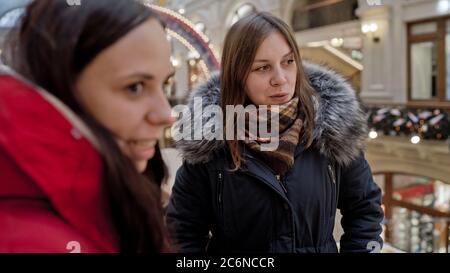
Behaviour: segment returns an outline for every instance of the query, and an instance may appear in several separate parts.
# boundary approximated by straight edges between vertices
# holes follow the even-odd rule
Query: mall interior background
[[[217,69],[223,39],[230,26],[240,18],[254,11],[268,11],[280,17],[293,27],[304,60],[323,64],[343,74],[352,85],[363,103],[367,114],[370,131],[367,140],[365,153],[373,171],[375,180],[383,190],[383,206],[386,216],[383,236],[387,244],[383,252],[450,252],[449,232],[450,218],[450,150],[449,142],[450,120],[450,0],[205,0],[156,0],[147,2],[169,19],[168,36],[173,47],[172,63],[176,70],[176,74],[166,92],[171,105],[184,104],[192,89]],[[0,41],[4,41],[7,31],[14,27],[28,0],[0,0]],[[169,127],[161,141],[165,158],[169,166],[172,184],[174,173],[182,161],[172,145]],[[335,234],[337,241],[341,232],[338,216]]]

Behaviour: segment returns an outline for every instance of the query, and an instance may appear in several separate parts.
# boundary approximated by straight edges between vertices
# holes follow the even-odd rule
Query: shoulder
[[[314,133],[315,144],[321,153],[343,166],[348,166],[351,162],[357,158],[363,148],[365,140],[367,136],[367,121],[366,116],[357,97],[356,92],[346,80],[340,75],[331,69],[311,63],[304,63],[304,70],[312,86],[317,93],[317,100],[315,114],[315,124]]]

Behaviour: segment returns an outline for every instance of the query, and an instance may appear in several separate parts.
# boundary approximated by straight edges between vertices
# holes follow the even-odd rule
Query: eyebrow
[[[259,62],[271,62],[268,60],[264,59],[260,59],[258,60],[254,60],[254,63]],[[293,54],[293,51],[290,51],[290,52],[284,55],[283,58],[287,57],[292,54]]]
[[[149,81],[153,80],[155,77],[154,75],[146,73],[138,72],[134,73],[133,73],[123,76],[122,78],[126,79],[127,78],[142,78]],[[173,69],[165,79],[166,82],[167,80],[175,75],[175,71]]]
[[[134,72],[136,73],[132,73],[125,75],[122,77],[120,77],[124,79],[133,78],[144,78],[146,80],[150,80],[154,79],[154,75],[146,73],[138,72]]]

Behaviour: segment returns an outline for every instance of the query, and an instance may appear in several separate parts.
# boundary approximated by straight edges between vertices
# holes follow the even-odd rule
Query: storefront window
[[[446,65],[446,100],[450,100],[450,20],[447,20],[446,22],[446,26],[445,45],[445,51],[446,59],[445,57]]]
[[[301,5],[295,8],[293,13],[292,24],[295,31],[299,31],[344,22],[355,20],[358,19],[355,12],[358,6],[358,0],[339,0],[335,1],[317,0],[307,0]]]
[[[427,23],[422,23],[413,25],[411,28],[411,34],[414,35],[420,35],[424,34],[435,33],[437,30],[437,23],[435,22],[425,22]]]
[[[436,47],[434,42],[421,42],[419,43],[415,43],[411,45],[411,54],[410,58],[411,62],[411,91],[412,99],[417,100],[423,100],[435,98],[437,93],[436,76],[437,76],[436,55]]]
[[[450,99],[450,19],[448,16],[429,20],[423,22],[411,23],[408,27],[408,33],[409,65],[408,69],[409,83],[409,99],[412,101],[422,100],[421,105],[425,102],[434,107],[438,103],[445,106],[449,105]]]

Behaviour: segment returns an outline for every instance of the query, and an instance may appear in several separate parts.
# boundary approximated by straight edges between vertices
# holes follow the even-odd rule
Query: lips
[[[155,146],[157,142],[156,140],[132,140],[128,142],[128,143],[138,148],[144,148],[142,149],[150,148]]]
[[[283,92],[284,93],[280,93],[270,96],[272,98],[282,98],[288,95],[289,95],[289,93]]]
[[[147,160],[153,157],[155,150],[155,146],[158,142],[155,140],[131,140],[127,142],[131,155],[132,158],[136,160]]]
[[[288,102],[290,98],[290,94],[286,92],[281,92],[268,97],[272,100],[271,104],[282,104]]]

